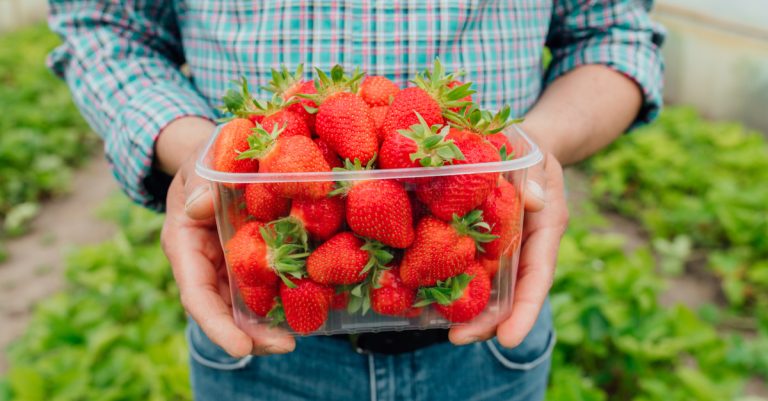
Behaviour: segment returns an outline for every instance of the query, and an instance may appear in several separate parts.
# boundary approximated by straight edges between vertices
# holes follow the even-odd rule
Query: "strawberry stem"
[[[336,167],[331,170],[337,172],[372,170],[374,169],[377,156],[375,153],[365,166],[363,166],[360,160],[356,158],[353,162],[348,159],[344,160],[344,167]],[[328,196],[345,196],[354,185],[354,182],[346,181],[337,181],[336,184],[337,188],[330,192]]]
[[[407,130],[398,130],[399,134],[412,140],[417,144],[417,151],[410,154],[411,161],[418,161],[422,167],[438,167],[454,160],[464,160],[464,156],[460,149],[456,146],[453,140],[446,140],[446,137],[450,130],[450,126],[435,125],[429,126],[419,112],[415,112],[419,120],[419,124],[414,124]]]
[[[451,277],[443,281],[438,281],[434,287],[423,287],[418,290],[416,300],[412,307],[415,308],[423,307],[433,303],[437,303],[446,306],[451,304],[463,296],[465,290],[474,276],[464,273]]]
[[[523,118],[518,118],[510,119],[511,109],[507,104],[494,115],[489,111],[483,110],[472,104],[463,107],[457,112],[450,110],[446,110],[443,114],[449,122],[450,125],[456,128],[463,129],[478,133],[482,135],[492,135],[500,132],[512,125],[522,122]]]
[[[267,318],[271,319],[270,323],[270,327],[275,327],[282,323],[286,321],[285,311],[280,297],[278,296],[274,297],[275,304],[266,315]]]
[[[355,70],[352,76],[346,75],[342,66],[337,64],[330,70],[330,76],[320,69],[316,68],[316,73],[315,86],[318,92],[314,94],[297,94],[298,97],[309,99],[317,105],[321,105],[327,98],[334,94],[342,92],[357,92],[360,80],[366,75],[359,69]],[[310,107],[305,105],[305,109],[310,113],[316,113],[318,108]]]
[[[243,75],[240,80],[232,81],[233,84],[237,86],[239,90],[229,89],[222,98],[224,105],[219,107],[223,111],[234,115],[235,117],[246,118],[251,115],[258,114],[256,104],[248,88],[248,84],[246,79]],[[226,121],[231,120],[231,118],[225,118],[220,121]]]
[[[482,218],[482,211],[478,209],[471,211],[461,218],[456,214],[453,215],[453,221],[452,225],[459,234],[471,237],[475,242],[477,250],[481,252],[486,252],[480,243],[488,243],[500,237],[498,235],[490,234],[491,228]]]
[[[464,74],[461,72],[446,74],[439,58],[435,58],[432,70],[428,69],[416,76],[412,82],[432,96],[440,105],[443,110],[462,107],[472,103],[463,99],[475,93],[471,88],[472,83],[470,82],[451,88],[449,84],[454,81],[456,77]]]
[[[306,273],[306,260],[309,255],[308,235],[301,223],[289,216],[269,223],[260,228],[261,235],[268,247],[268,254],[270,266],[285,284],[291,288],[295,288],[295,284],[287,277],[302,278]]]
[[[267,85],[261,88],[282,97],[285,93],[299,83],[303,81],[304,64],[302,63],[297,66],[296,72],[292,73],[287,69],[285,65],[282,65],[280,70],[272,69],[271,74],[272,78]]]
[[[253,129],[253,133],[249,135],[247,139],[249,146],[248,150],[240,152],[236,158],[237,160],[248,159],[259,159],[264,157],[272,150],[276,143],[278,138],[285,128],[285,124],[281,127],[273,126],[272,132],[268,132],[261,124],[256,123],[256,127]]]
[[[383,244],[377,241],[366,239],[366,242],[360,249],[367,251],[369,255],[368,262],[360,273],[362,275],[368,273],[364,280],[350,288],[350,299],[347,308],[348,313],[353,314],[360,310],[364,316],[370,308],[371,303],[370,296],[371,288],[380,288],[379,279],[382,272],[390,269],[388,265],[392,260],[394,256],[392,250]]]

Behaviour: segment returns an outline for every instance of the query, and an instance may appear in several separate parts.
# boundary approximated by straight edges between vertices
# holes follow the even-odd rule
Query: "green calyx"
[[[264,127],[257,123],[252,134],[248,136],[247,140],[249,145],[249,149],[240,153],[236,158],[237,160],[248,159],[258,159],[262,158],[272,150],[276,143],[278,138],[285,128],[285,126],[279,127],[276,125],[273,127],[272,132],[267,131]]]
[[[304,67],[303,63],[298,65],[296,71],[292,73],[287,69],[285,65],[282,65],[280,70],[274,69],[271,70],[271,74],[272,78],[267,85],[261,88],[282,97],[287,91],[303,81],[303,75]]]
[[[286,217],[271,222],[260,228],[260,233],[268,248],[270,265],[275,272],[288,287],[295,288],[295,284],[287,277],[301,278],[305,275],[306,260],[309,255],[308,235],[302,224],[290,217]]]
[[[490,242],[500,237],[490,233],[491,227],[482,219],[482,210],[476,209],[461,217],[455,214],[453,216],[452,226],[459,234],[471,237],[475,242],[476,247],[479,252],[484,252],[484,249],[481,244]]]
[[[331,170],[337,172],[357,171],[368,170],[373,170],[377,156],[375,153],[374,155],[364,167],[360,160],[356,158],[354,162],[346,159],[343,167],[336,167]],[[354,184],[354,182],[344,181],[338,181],[336,184],[337,188],[330,192],[328,196],[343,196],[347,194]]]
[[[285,311],[281,300],[279,296],[274,297],[275,304],[270,310],[267,314],[266,317],[270,319],[270,327],[276,327],[282,323],[286,321]]]
[[[234,117],[245,118],[251,115],[259,114],[256,102],[251,95],[249,90],[247,81],[245,77],[241,77],[240,80],[231,82],[239,89],[229,89],[222,98],[224,105],[219,107],[224,112],[232,114]],[[233,118],[224,118],[219,121],[227,121]]]
[[[422,167],[437,167],[442,166],[454,160],[464,160],[464,155],[452,140],[446,140],[446,137],[450,130],[450,126],[434,125],[430,127],[419,113],[415,112],[420,123],[411,126],[408,130],[398,130],[399,134],[412,140],[417,144],[417,151],[410,154],[410,161],[418,161]]]
[[[461,129],[472,131],[484,135],[490,135],[498,133],[510,126],[514,124],[522,122],[523,118],[518,118],[510,119],[511,110],[509,106],[505,105],[501,110],[494,114],[489,111],[482,110],[475,105],[467,105],[457,112],[449,110],[444,112],[444,116],[449,120],[451,126]]]
[[[341,92],[357,92],[361,79],[366,75],[359,68],[355,70],[351,76],[345,74],[343,67],[337,64],[330,70],[330,75],[316,67],[316,73],[315,86],[317,90],[317,94],[297,94],[298,97],[305,98],[311,100],[317,105],[322,104],[325,99],[334,94]],[[305,109],[310,113],[317,113],[317,108],[304,105]]]
[[[352,314],[360,311],[364,316],[370,309],[371,303],[370,294],[371,288],[380,288],[379,277],[382,272],[391,268],[388,265],[392,260],[394,256],[392,250],[380,242],[366,239],[366,243],[360,248],[369,253],[369,261],[361,271],[360,275],[368,274],[362,282],[346,288],[350,294],[350,298],[347,307],[348,313]]]
[[[435,286],[429,287],[423,287],[418,290],[416,300],[412,307],[419,308],[435,303],[445,306],[450,305],[463,296],[465,290],[474,276],[464,273],[449,278],[444,281],[438,281]]]
[[[416,76],[411,82],[427,92],[438,102],[443,110],[463,107],[472,103],[463,99],[475,93],[471,88],[471,81],[450,89],[449,84],[464,73],[460,72],[456,73],[446,73],[439,59],[437,57],[434,62],[432,70],[428,69]]]
[[[507,145],[505,143],[499,150],[499,152],[501,161],[505,161],[514,159],[516,157],[515,154],[514,150],[510,151],[507,149]]]

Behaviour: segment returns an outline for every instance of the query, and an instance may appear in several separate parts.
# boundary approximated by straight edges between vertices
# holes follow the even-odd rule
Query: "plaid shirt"
[[[464,69],[478,92],[475,99],[491,110],[508,103],[516,115],[524,115],[548,83],[581,64],[606,64],[636,81],[644,92],[644,105],[637,122],[647,121],[657,114],[661,103],[662,63],[659,48],[663,39],[662,29],[648,18],[651,0],[437,0],[433,1],[377,0],[269,0],[259,1],[141,0],[51,0],[50,26],[65,40],[50,56],[49,63],[55,73],[65,78],[83,115],[104,140],[107,156],[119,183],[134,200],[160,209],[164,198],[147,189],[147,178],[158,174],[152,168],[154,141],[168,123],[182,116],[218,117],[215,107],[232,80],[243,75],[252,83],[266,84],[270,70],[283,64],[293,69],[298,63],[329,69],[336,62],[348,68],[360,66],[370,74],[385,75],[403,87],[414,74],[430,66],[434,57],[439,57],[448,70]],[[550,47],[553,59],[547,71],[542,68],[543,46]],[[190,79],[179,71],[184,63],[192,70]]]

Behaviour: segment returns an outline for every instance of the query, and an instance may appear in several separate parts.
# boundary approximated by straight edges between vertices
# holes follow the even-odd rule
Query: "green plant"
[[[95,147],[96,141],[73,104],[66,86],[47,70],[45,63],[46,54],[58,44],[59,40],[43,25],[39,25],[0,36],[0,109],[3,113],[0,123],[0,179],[0,221],[4,228],[0,228],[0,234],[15,235],[22,234],[28,222],[37,212],[37,202],[46,197],[66,190],[70,181],[72,168],[84,162]]]
[[[158,237],[163,217],[131,205],[128,200],[121,198],[110,203],[107,215],[119,223],[120,231],[113,239],[96,246],[82,248],[68,258],[66,290],[47,299],[38,305],[26,333],[7,351],[10,364],[6,386],[0,385],[0,399],[25,400],[189,400],[191,396],[188,380],[187,351],[183,334],[185,319],[168,264],[158,244]]]
[[[593,177],[592,194],[602,205],[639,220],[652,237],[669,241],[675,238],[690,238],[694,250],[703,251],[707,265],[722,279],[722,288],[731,305],[745,311],[759,311],[768,309],[768,196],[768,144],[761,134],[749,131],[739,124],[706,121],[690,108],[673,108],[662,113],[657,122],[623,137],[608,149],[591,160],[587,166]],[[679,243],[677,249],[665,248],[685,257],[685,244]]]

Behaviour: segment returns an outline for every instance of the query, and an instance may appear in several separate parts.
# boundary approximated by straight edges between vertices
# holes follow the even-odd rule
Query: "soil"
[[[34,306],[40,300],[62,288],[66,254],[75,246],[97,243],[111,236],[116,231],[113,225],[98,218],[96,212],[109,196],[118,190],[104,157],[99,154],[76,174],[69,194],[47,201],[26,235],[6,242],[9,259],[0,265],[0,346],[2,350],[24,331]],[[0,376],[8,369],[4,350],[0,357]]]

